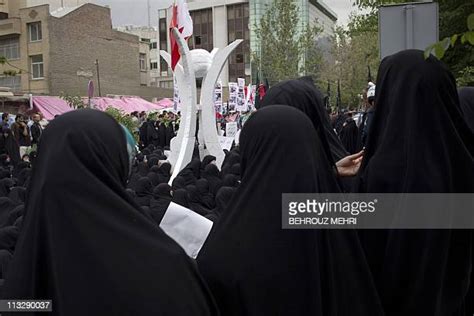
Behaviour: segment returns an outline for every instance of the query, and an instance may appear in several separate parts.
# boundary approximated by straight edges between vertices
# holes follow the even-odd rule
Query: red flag
[[[181,56],[177,42],[177,40],[174,36],[172,29],[176,27],[183,36],[185,40],[192,36],[193,32],[193,23],[186,3],[182,0],[176,0],[172,8],[173,12],[171,22],[169,27],[170,29],[171,56],[171,67],[173,72]]]
[[[258,88],[259,97],[260,101],[263,100],[264,97],[266,93],[266,88],[264,84],[260,84]]]

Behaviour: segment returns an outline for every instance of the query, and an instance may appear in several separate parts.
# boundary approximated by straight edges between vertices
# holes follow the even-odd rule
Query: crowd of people
[[[131,113],[132,119],[133,117],[138,124],[139,128],[136,132],[139,134],[139,144],[142,149],[151,145],[155,146],[153,147],[169,148],[171,139],[175,137],[176,133],[179,128],[180,118],[180,112],[176,113],[176,114],[170,111],[164,111],[159,114],[155,113],[151,115],[147,115],[144,111],[140,113],[136,112]]]
[[[323,96],[309,78],[284,81],[270,88],[257,111],[250,116],[243,127],[239,144],[228,151],[220,169],[214,156],[200,157],[197,149],[193,160],[171,181],[171,165],[167,160],[166,151],[178,125],[142,119],[138,146],[130,132],[105,113],[93,110],[78,110],[59,116],[42,132],[37,154],[30,162],[14,162],[6,154],[0,155],[0,277],[4,280],[0,292],[2,299],[52,299],[55,315],[259,315],[389,315],[464,316],[474,314],[473,238],[472,230],[282,230],[281,199],[283,193],[474,193],[474,88],[457,89],[454,78],[445,65],[434,57],[425,59],[421,51],[409,50],[384,58],[379,69],[375,95],[367,99],[370,104],[359,125],[347,113],[332,120],[326,110]],[[158,227],[171,201],[179,204],[213,221],[212,231],[195,261]]]

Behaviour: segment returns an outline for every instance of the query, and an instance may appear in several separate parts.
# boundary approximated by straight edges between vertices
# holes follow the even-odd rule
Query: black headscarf
[[[235,176],[239,179],[241,174],[241,171],[240,164],[235,164],[230,168],[229,173]]]
[[[474,192],[474,137],[462,117],[454,78],[445,65],[432,56],[425,60],[422,50],[407,50],[385,58],[380,65],[377,82],[376,108],[359,177],[359,192],[394,193],[451,193]],[[392,230],[388,231],[361,231],[362,239],[379,291],[387,315],[452,315],[461,308],[467,289],[471,264],[471,232],[458,230]]]
[[[151,215],[154,220],[158,225],[160,223],[166,211],[167,210],[172,199],[171,192],[171,187],[166,183],[162,183],[155,188],[153,192],[153,197],[150,203],[150,209]]]
[[[361,148],[359,138],[359,130],[356,123],[352,118],[348,118],[342,128],[341,132],[339,136],[342,143],[349,154],[354,154],[360,151]]]
[[[194,184],[200,177],[200,169],[201,163],[199,159],[193,159],[186,167],[179,172],[178,176],[183,178],[185,181],[185,185]]]
[[[158,123],[158,128],[159,142],[159,146],[163,148],[163,147],[168,146],[167,141],[167,134],[166,127],[164,123]]]
[[[159,161],[159,158],[154,156],[153,157],[149,157],[147,161],[147,163],[149,170],[154,166],[157,166]]]
[[[215,199],[216,201],[216,208],[214,209],[214,213],[218,214],[219,216],[225,212],[229,204],[232,197],[236,190],[236,188],[234,187],[228,187],[224,186],[219,189]]]
[[[196,183],[196,188],[198,189],[201,199],[202,203],[206,208],[210,210],[214,208],[215,207],[215,203],[214,198],[210,191],[209,182],[205,179],[198,179]]]
[[[168,183],[170,179],[171,175],[170,173],[171,171],[171,164],[167,162],[166,162],[162,164],[161,165],[159,168],[158,174],[160,178],[160,183]]]
[[[6,154],[1,154],[0,157],[0,167],[4,167],[3,168],[11,166],[9,165],[11,164],[7,161],[8,159],[8,155]]]
[[[91,110],[80,110],[64,114],[50,123],[43,133],[37,162],[26,204],[26,215],[22,230],[3,290],[2,298],[19,299],[53,299],[53,315],[217,315],[210,296],[193,263],[180,247],[149,219],[142,212],[125,191],[129,162],[124,131],[113,118],[102,112]]]
[[[19,174],[22,170],[30,168],[30,164],[28,162],[22,161],[18,163],[13,170],[12,175],[13,177],[17,178]]]
[[[152,197],[153,186],[151,181],[147,177],[143,177],[138,180],[135,191],[136,195],[135,201],[141,206],[148,206],[150,205],[150,201]]]
[[[17,227],[13,226],[8,226],[6,227],[0,228],[0,250],[6,250],[12,253],[14,252],[15,246],[17,243],[18,238],[19,234],[19,230]]]
[[[6,132],[7,136],[5,140],[5,149],[9,157],[10,157],[11,163],[15,167],[21,160],[19,145],[16,140],[12,133],[11,129],[7,129]]]
[[[15,184],[15,183],[12,179],[8,178],[5,178],[0,180],[0,197],[7,197],[9,194],[11,189]]]
[[[214,227],[198,258],[199,267],[214,294],[222,314],[227,316],[238,315],[256,316],[265,315],[382,315],[376,293],[356,235],[354,231],[320,230],[283,230],[281,226],[281,193],[338,192],[338,186],[333,171],[311,122],[302,112],[287,106],[268,106],[256,112],[246,123],[240,136],[242,181],[229,206]],[[298,168],[286,168],[288,161],[292,161]]]
[[[458,91],[460,102],[461,109],[465,118],[466,122],[473,132],[474,132],[474,87],[463,87],[458,90]]]
[[[149,171],[149,167],[148,167],[147,163],[143,162],[140,162],[138,165],[138,172],[141,177],[146,177]]]
[[[18,203],[14,201],[7,197],[0,197],[0,227],[2,227],[6,225],[8,221],[8,217],[11,211],[15,209],[18,205]]]
[[[160,185],[160,180],[159,175],[153,172],[149,172],[147,175],[147,177],[151,182],[153,187],[156,187],[159,183]]]
[[[230,152],[225,158],[222,165],[222,174],[226,175],[227,174],[228,174],[230,168],[235,164],[240,162],[240,156],[235,150],[231,152]]]
[[[13,210],[9,212],[6,224],[5,226],[13,226],[16,221],[19,217],[23,216],[24,212],[24,205],[17,205]]]
[[[178,176],[173,180],[172,185],[172,190],[175,191],[179,189],[184,189],[186,185],[184,178]]]
[[[215,196],[222,185],[222,181],[220,177],[220,173],[216,165],[212,164],[208,164],[205,168],[202,176],[209,182],[210,192]]]
[[[18,181],[17,185],[20,186],[25,186],[25,185],[30,177],[31,175],[31,168],[25,168],[19,172],[17,177]],[[1,178],[1,174],[0,176]]]
[[[26,198],[26,189],[23,187],[12,187],[8,196],[10,199],[17,203],[24,203]]]
[[[189,185],[185,188],[187,192],[187,197],[190,209],[203,216],[207,215],[210,211],[211,210],[204,208],[202,200],[200,194],[196,186],[194,185]]]
[[[0,278],[3,279],[7,276],[6,275],[8,269],[9,263],[10,263],[13,256],[12,255],[9,251],[5,250],[0,250]]]
[[[184,189],[179,189],[175,191],[173,191],[172,203],[173,202],[189,209],[190,207],[187,195],[187,191]]]
[[[262,107],[275,104],[282,104],[297,108],[303,112],[309,117],[318,133],[319,138],[321,139],[323,148],[325,151],[329,160],[332,164],[347,156],[347,152],[332,128],[324,103],[322,94],[319,91],[313,84],[307,81],[307,77],[302,79],[285,81],[271,87],[262,101]]]
[[[228,174],[224,176],[223,181],[223,186],[232,187],[236,187],[239,185],[238,180],[238,179],[235,175],[231,174]]]
[[[216,157],[211,155],[208,155],[204,157],[201,163],[201,170],[204,170],[207,165],[213,161],[216,161]]]
[[[6,178],[11,178],[11,174],[10,170],[2,168],[0,170],[0,180]]]

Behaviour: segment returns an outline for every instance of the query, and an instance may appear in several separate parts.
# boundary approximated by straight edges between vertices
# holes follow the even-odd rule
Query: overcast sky
[[[102,5],[108,5],[111,7],[112,11],[114,26],[118,26],[126,24],[141,25],[148,25],[147,6],[147,0],[92,0],[96,3]],[[352,0],[323,0],[332,10],[336,12],[339,18],[338,20],[338,24],[345,25],[348,19],[349,13],[355,9],[352,5]],[[157,20],[156,15],[158,7],[158,2],[162,8],[164,2],[172,2],[172,0],[150,0],[151,8],[151,12],[153,12],[151,21],[153,26],[157,26]]]

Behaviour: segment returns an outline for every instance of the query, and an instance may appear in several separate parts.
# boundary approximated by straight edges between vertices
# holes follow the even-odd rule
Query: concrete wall
[[[51,58],[54,62],[50,69],[50,76],[51,94],[57,95],[63,92],[71,94],[87,95],[87,84],[90,79],[94,79],[96,86],[96,94],[98,93],[97,74],[95,60],[99,59],[99,66],[101,89],[102,96],[109,94],[132,95],[139,91],[141,79],[139,65],[139,40],[137,36],[116,31],[112,29],[110,9],[92,4],[88,4],[59,19],[51,17],[50,29],[51,33]]]

